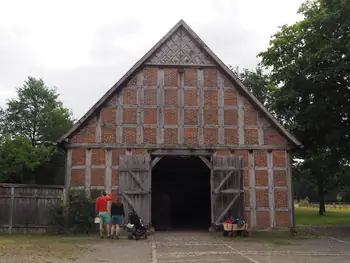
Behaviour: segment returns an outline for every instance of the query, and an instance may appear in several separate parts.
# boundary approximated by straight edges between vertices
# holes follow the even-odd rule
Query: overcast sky
[[[256,55],[268,47],[270,36],[277,32],[279,26],[293,23],[301,18],[296,12],[303,0],[179,0],[175,1],[157,0],[129,0],[125,1],[109,0],[62,0],[58,1],[44,0],[0,0],[0,105],[4,105],[7,99],[15,96],[15,89],[22,85],[27,76],[43,78],[47,85],[57,87],[65,106],[72,110],[76,118],[81,117],[119,78],[182,18],[226,64],[253,69],[258,62]]]

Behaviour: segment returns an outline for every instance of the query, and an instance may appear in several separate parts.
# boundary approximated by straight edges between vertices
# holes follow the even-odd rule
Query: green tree
[[[350,72],[350,0],[315,0],[304,3],[299,10],[305,19],[289,26],[285,25],[273,36],[268,50],[260,54],[262,65],[269,69],[271,73],[270,77],[275,86],[281,87],[275,92],[273,107],[279,119],[302,141],[304,148],[297,151],[297,156],[304,160],[302,168],[305,172],[305,177],[317,186],[319,195],[320,207],[319,212],[321,216],[325,211],[324,200],[326,193],[342,185],[347,178],[347,166],[350,152],[349,131],[350,94],[349,90]]]
[[[6,134],[0,137],[0,182],[17,183],[31,183],[35,182],[35,169],[39,167],[43,163],[48,162],[55,151],[55,147],[46,146],[42,145],[35,148],[28,139],[20,136],[13,138],[10,135]]]
[[[51,88],[45,85],[43,79],[36,79],[32,77],[28,77],[23,86],[17,89],[17,97],[8,101],[6,108],[2,110],[0,127],[0,132],[8,134],[13,138],[21,137],[27,139],[35,149],[47,148],[42,154],[50,152],[50,159],[40,159],[41,161],[35,168],[35,182],[48,184],[59,183],[63,183],[64,173],[65,154],[60,151],[51,152],[51,150],[55,144],[55,141],[71,127],[73,123],[71,112],[64,107],[55,88]]]
[[[241,70],[239,67],[235,67],[229,66],[229,67],[236,75],[248,89],[263,105],[271,111],[274,111],[271,107],[276,89],[276,88],[270,80],[270,75],[265,72],[262,67],[258,66],[254,71],[249,70],[245,68]]]
[[[9,100],[3,114],[4,115],[4,119],[3,123],[5,131],[14,136],[22,136],[29,139],[33,146],[39,145],[45,142],[54,142],[65,132],[72,126],[72,121],[71,114],[68,109],[64,108],[62,103],[58,98],[59,96],[55,88],[47,87],[42,79],[36,79],[32,77],[28,77],[23,86],[17,89],[17,98]]]

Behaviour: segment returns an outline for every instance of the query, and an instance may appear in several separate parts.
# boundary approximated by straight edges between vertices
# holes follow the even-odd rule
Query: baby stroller
[[[126,232],[130,233],[128,236],[129,239],[134,239],[138,240],[142,238],[148,239],[148,232],[147,228],[143,225],[142,219],[135,213],[137,212],[130,212],[128,215],[128,223],[126,226]]]

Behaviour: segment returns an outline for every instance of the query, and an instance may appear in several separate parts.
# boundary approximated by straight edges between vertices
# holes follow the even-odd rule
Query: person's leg
[[[100,213],[99,212],[100,226],[99,228],[100,232],[100,237],[103,238],[103,231],[104,219],[102,214]]]
[[[111,224],[110,222],[111,228],[111,233],[110,234],[113,239],[113,237],[115,229],[115,224],[112,216],[111,220]]]
[[[106,225],[107,233],[107,237],[110,237],[110,218],[108,213],[105,214],[106,218],[105,217],[106,221]]]
[[[118,224],[117,223],[116,228],[115,233],[116,231],[116,236],[119,237],[120,225]]]
[[[122,223],[122,218],[123,217],[120,216],[116,217],[116,236],[119,237],[120,226]]]
[[[107,230],[107,236],[109,239],[110,235],[110,225],[108,222],[106,226]]]

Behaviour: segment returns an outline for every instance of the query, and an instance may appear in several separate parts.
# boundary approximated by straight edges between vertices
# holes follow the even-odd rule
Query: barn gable
[[[105,109],[106,105],[118,107],[123,103],[129,105],[123,114],[129,113],[128,118],[135,119],[135,125],[138,109],[136,105],[145,101],[135,101],[141,96],[137,90],[138,86],[150,87],[147,92],[156,94],[155,88],[161,83],[164,87],[164,100],[167,92],[171,93],[170,89],[165,87],[179,86],[178,70],[169,68],[169,66],[183,67],[185,78],[183,85],[196,87],[201,85],[204,91],[204,105],[217,97],[211,89],[222,84],[223,96],[231,96],[231,104],[234,97],[240,95],[244,98],[244,106],[240,107],[245,110],[246,116],[251,116],[258,121],[261,129],[265,127],[267,132],[263,135],[266,139],[280,137],[280,144],[286,140],[293,145],[300,146],[300,142],[290,134],[244,86],[234,74],[204,43],[182,19],[142,58],[76,123],[73,128],[60,138],[59,143],[63,142],[68,138],[76,137],[77,134],[91,130],[106,118],[112,118],[112,121],[104,123],[104,129],[95,129],[96,138],[103,133],[113,142],[117,142],[116,133],[120,134],[117,117],[114,111],[110,114],[115,117],[107,117],[107,113],[117,109]],[[212,121],[207,128],[202,131],[202,136],[211,138],[218,137],[220,132],[214,130],[215,120],[221,115],[235,119],[235,114],[239,112],[233,105],[231,110],[229,105],[224,112],[219,113],[213,109],[202,109],[204,117],[211,114]],[[239,129],[242,125],[232,123],[227,129],[222,128],[221,132],[225,134],[225,138],[231,138],[231,144],[242,144],[243,140],[239,143]],[[249,129],[251,120],[247,120],[246,127],[241,131],[247,138],[252,137],[257,138],[258,129]],[[142,137],[153,141],[158,132],[150,127],[144,127]],[[124,129],[123,137],[127,138],[136,137],[137,127],[130,123],[130,127]],[[191,139],[199,141],[196,127],[182,129]],[[163,130],[163,138],[167,134],[171,137],[178,136],[172,129]],[[161,77],[154,66],[155,66],[165,66]],[[159,101],[154,101],[147,112],[154,111]],[[195,69],[190,67],[204,67],[201,74]],[[91,142],[102,143],[92,138],[81,142]],[[184,90],[183,96],[192,94],[190,90]],[[189,110],[184,109],[182,114],[191,114]],[[164,113],[171,113],[171,106],[168,110],[164,109]],[[245,144],[261,144],[254,139],[252,143]],[[79,142],[74,139],[69,143]],[[141,94],[145,100],[145,93]],[[126,100],[129,95],[131,101]],[[124,93],[124,96],[116,95]],[[197,81],[200,77],[203,80]],[[132,96],[133,92],[137,95]],[[118,92],[123,89],[122,93]]]
[[[164,64],[169,65],[215,65],[206,52],[188,32],[182,27],[181,27],[171,35],[165,43],[155,51],[155,53],[147,60],[145,64],[152,65],[160,65]]]

